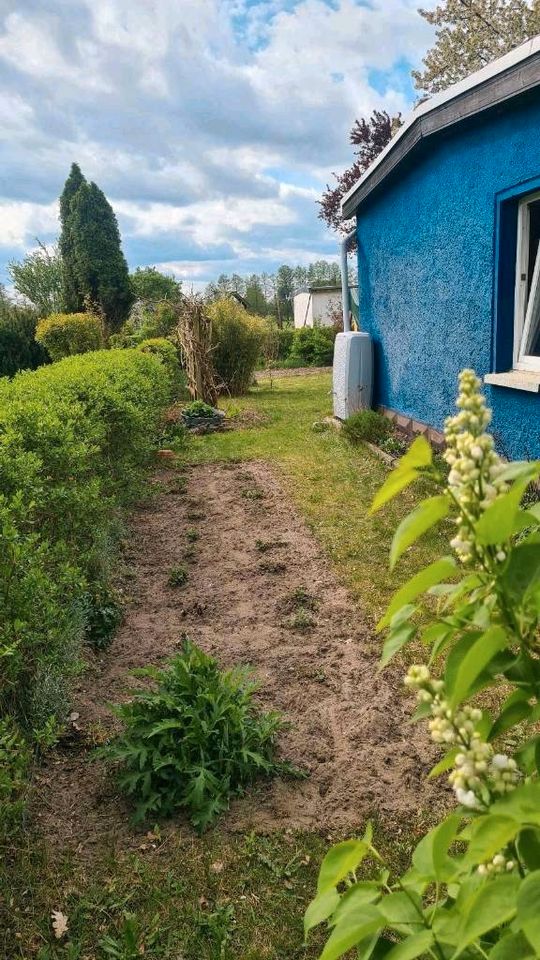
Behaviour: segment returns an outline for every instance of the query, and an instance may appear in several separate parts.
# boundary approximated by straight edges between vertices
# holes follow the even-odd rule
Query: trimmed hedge
[[[93,313],[83,313],[63,314],[57,313],[49,316],[39,321],[36,331],[36,339],[47,351],[53,361],[57,361],[65,357],[98,350],[104,346],[103,326],[101,319]]]
[[[136,350],[102,351],[68,359],[0,382],[0,657],[0,717],[13,720],[29,742],[44,743],[65,720],[69,707],[70,678],[79,670],[82,645],[93,627],[104,628],[99,618],[110,617],[109,571],[119,529],[119,511],[137,496],[152,453],[163,410],[170,398],[170,379],[166,368],[155,356]]]

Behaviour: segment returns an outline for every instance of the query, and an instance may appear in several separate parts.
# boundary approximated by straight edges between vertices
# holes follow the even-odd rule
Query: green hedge
[[[50,361],[47,352],[35,339],[36,328],[38,317],[36,311],[28,307],[23,307],[12,303],[3,296],[0,287],[0,377],[13,375],[23,369],[34,369]]]
[[[11,717],[30,742],[43,743],[64,720],[69,709],[70,680],[80,667],[82,645],[89,636],[89,627],[100,620],[98,605],[108,606],[109,570],[119,529],[120,511],[140,493],[143,476],[151,457],[163,409],[170,398],[170,380],[166,369],[157,357],[133,349],[86,353],[0,382],[0,717]]]
[[[277,335],[277,345],[275,362],[284,367],[296,368],[307,366],[332,366],[333,358],[334,343],[338,327],[308,327],[296,329],[290,328],[284,328],[273,332],[273,336]]]

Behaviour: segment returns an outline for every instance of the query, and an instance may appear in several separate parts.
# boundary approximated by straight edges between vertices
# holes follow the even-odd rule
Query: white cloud
[[[430,31],[416,12],[417,0],[299,0],[79,0],[20,0],[17,9],[0,18],[0,124],[7,135],[3,146],[4,229],[0,241],[5,248],[31,245],[37,233],[50,240],[57,229],[54,204],[73,159],[104,189],[118,212],[126,249],[133,262],[178,262],[179,250],[192,265],[207,249],[208,269],[213,269],[217,248],[227,249],[222,258],[238,256],[263,270],[272,261],[319,256],[336,248],[317,217],[316,200],[333,170],[342,168],[352,157],[347,135],[354,118],[377,108],[404,109],[407,100],[397,83],[382,94],[370,86],[370,70],[387,71],[404,58],[417,62],[429,41]]]

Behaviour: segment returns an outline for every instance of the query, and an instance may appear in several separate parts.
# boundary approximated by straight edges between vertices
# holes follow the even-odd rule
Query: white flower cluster
[[[507,860],[504,853],[497,853],[492,860],[484,864],[480,864],[477,870],[478,874],[485,877],[490,875],[511,872],[516,866],[515,861],[511,859]]]
[[[483,740],[477,728],[483,712],[466,704],[454,711],[444,696],[444,682],[431,677],[429,668],[423,664],[411,666],[404,681],[407,687],[416,690],[418,701],[430,704],[431,717],[429,727],[432,739],[437,743],[460,748],[455,758],[455,768],[449,775],[449,781],[459,803],[471,809],[478,809],[485,805],[486,797],[490,793],[500,794],[512,789],[519,776],[516,761],[502,754],[494,754],[492,746]]]
[[[498,478],[504,466],[495,451],[493,439],[485,430],[491,420],[491,414],[480,391],[481,383],[473,370],[463,370],[459,376],[458,414],[445,420],[446,451],[443,456],[450,467],[448,486],[459,506],[460,512],[456,520],[458,531],[451,544],[463,562],[468,562],[481,550],[474,542],[472,526],[481,514],[497,497],[508,489],[506,484]],[[497,559],[502,562],[506,557],[503,549],[498,550]]]

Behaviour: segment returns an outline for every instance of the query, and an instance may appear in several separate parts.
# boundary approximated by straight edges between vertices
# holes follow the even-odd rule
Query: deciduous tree
[[[63,266],[59,251],[56,247],[49,249],[38,240],[38,249],[28,254],[21,262],[11,261],[8,265],[8,272],[16,291],[32,304],[42,317],[51,313],[61,311],[63,304]]]
[[[418,89],[427,94],[434,94],[465,77],[540,32],[540,0],[447,0],[432,10],[419,10],[421,16],[430,24],[436,27],[436,42],[423,61],[425,70],[413,72],[413,78]]]

